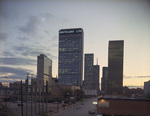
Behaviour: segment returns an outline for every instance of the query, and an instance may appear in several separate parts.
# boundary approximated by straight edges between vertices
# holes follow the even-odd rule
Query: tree
[[[73,96],[73,92],[69,87],[67,90],[66,88],[63,92],[63,94],[64,102],[67,103],[71,101],[70,98],[71,97]]]
[[[71,98],[69,97],[73,96],[73,91],[70,89],[66,89],[63,93],[64,98]]]
[[[84,91],[82,90],[77,89],[76,92],[76,99],[79,100],[84,97]]]

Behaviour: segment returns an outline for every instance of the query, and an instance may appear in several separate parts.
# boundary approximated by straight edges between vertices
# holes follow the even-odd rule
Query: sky
[[[84,31],[84,53],[93,53],[94,57],[95,65],[98,57],[98,63],[100,66],[100,79],[102,75],[102,67],[108,66],[108,44],[110,40],[124,40],[124,58],[123,81],[123,86],[143,86],[145,81],[150,80],[150,0],[81,0],[83,1],[77,0],[1,0],[0,3],[0,82],[4,83],[18,81],[26,78],[26,73],[34,74],[34,77],[36,77],[37,69],[37,56],[41,54],[45,54],[48,58],[52,59],[53,64],[52,69],[53,77],[56,77],[58,74],[58,39],[59,37],[58,32],[60,29],[77,28],[82,28]]]

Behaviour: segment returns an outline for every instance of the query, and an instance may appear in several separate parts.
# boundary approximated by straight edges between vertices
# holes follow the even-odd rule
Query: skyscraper
[[[94,54],[85,54],[85,55],[84,59],[85,57],[84,65],[84,89],[91,89],[92,87],[91,83],[93,79],[93,70],[92,72],[93,68],[93,64]]]
[[[40,54],[40,56],[37,56],[37,73],[38,85],[42,85],[43,80],[44,81],[44,85],[46,85],[46,81],[48,81],[49,84],[51,84],[52,74],[52,60],[48,58],[48,57],[43,54]]]
[[[96,89],[97,93],[98,96],[100,92],[99,83],[99,69],[100,71],[99,66],[98,64],[96,65],[94,65],[93,68],[93,85],[92,89]]]
[[[82,85],[83,67],[83,29],[79,28],[75,28],[73,29],[63,29],[59,30],[59,56],[58,77],[58,81],[59,85],[78,85],[78,86]]]
[[[124,46],[124,42],[123,40],[119,40],[117,41],[109,41],[109,45],[108,60],[108,82],[107,86],[108,86],[107,90],[108,94],[120,94],[124,91],[122,90],[123,86],[123,56]]]
[[[108,67],[103,67],[103,69],[101,81],[101,92],[104,94],[108,93],[107,92],[107,88],[108,74]]]
[[[94,64],[93,62],[94,58],[94,54],[85,54],[84,70],[84,89],[86,94],[86,91],[93,92],[95,91],[96,95],[98,95],[100,91],[99,86],[99,67],[98,63],[97,65],[92,65]]]

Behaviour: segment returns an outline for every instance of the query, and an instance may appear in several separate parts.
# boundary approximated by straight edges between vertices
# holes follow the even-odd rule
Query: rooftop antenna
[[[97,66],[98,64],[98,57],[97,59]]]

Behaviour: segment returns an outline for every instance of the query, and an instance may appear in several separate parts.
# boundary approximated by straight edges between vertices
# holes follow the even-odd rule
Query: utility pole
[[[7,94],[7,90],[8,90],[6,86],[6,90],[5,88],[6,92],[5,103],[6,107],[7,105],[7,101],[8,99]],[[9,77],[4,77],[7,78]]]
[[[48,81],[46,81],[46,113],[47,111],[47,100],[48,88]]]
[[[29,76],[28,72],[27,74],[26,87],[26,116],[28,116],[28,74]]]
[[[44,81],[43,79],[42,90],[43,99],[42,102],[42,111],[44,111]]]
[[[23,98],[22,85],[22,79],[21,81],[21,116],[23,116]]]
[[[37,79],[34,87],[35,87],[35,116],[36,116],[36,114],[37,110],[36,112],[37,106]]]
[[[8,101],[7,92],[7,86],[6,88],[6,92],[5,103],[6,107],[7,105],[7,99]]]
[[[33,92],[33,88],[31,84],[31,116],[32,116],[32,100]]]
[[[40,108],[41,96],[41,80],[39,80],[40,83],[38,87],[39,89],[39,101],[38,99],[39,103],[39,111],[40,113]]]

